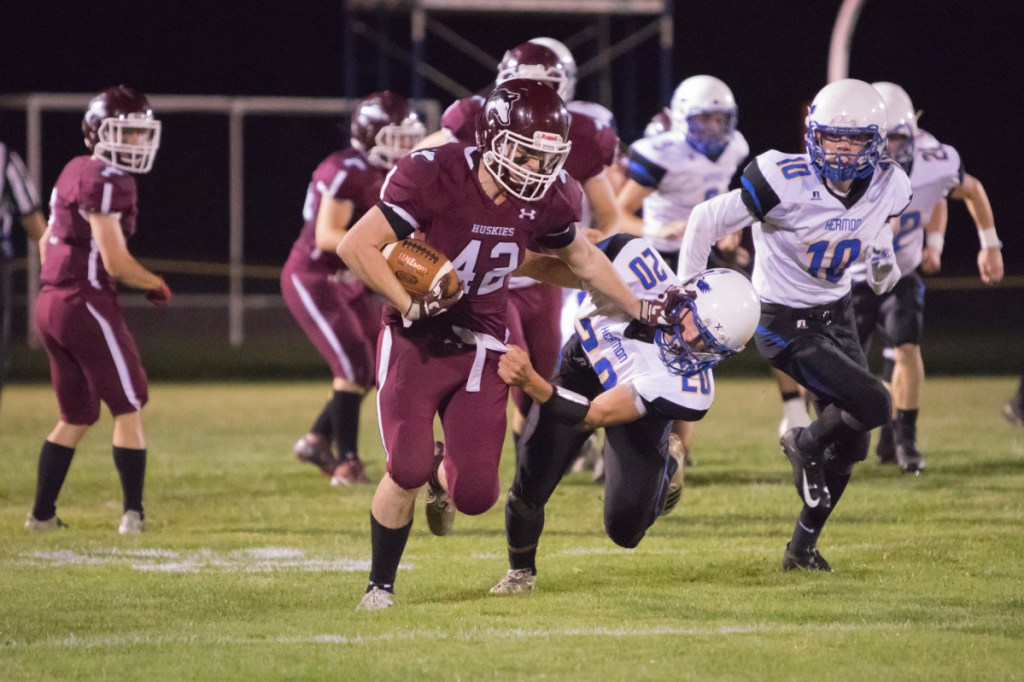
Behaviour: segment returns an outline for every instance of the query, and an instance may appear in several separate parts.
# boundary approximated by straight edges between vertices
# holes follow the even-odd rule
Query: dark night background
[[[36,92],[93,92],[121,81],[149,93],[345,97],[344,29],[348,20],[343,0],[256,3],[183,0],[153,3],[6,0],[0,14],[0,94]],[[851,47],[849,75],[869,81],[889,80],[903,85],[923,114],[920,125],[960,151],[967,170],[982,181],[993,205],[1010,280],[999,291],[979,290],[956,295],[943,305],[987,311],[981,324],[1020,331],[1024,326],[1019,279],[1024,273],[1024,203],[1020,186],[1024,142],[1019,127],[1024,105],[1023,5],[1003,0],[928,3],[914,0],[866,0]],[[739,125],[755,155],[769,148],[801,151],[802,108],[826,82],[829,40],[840,1],[725,0],[698,2],[676,1],[673,81],[698,73],[715,74],[731,86],[740,108]],[[227,261],[227,129],[225,117],[158,113],[164,124],[164,138],[154,171],[140,180],[140,231],[131,246],[138,257]],[[246,123],[246,262],[264,265],[282,265],[300,224],[300,210],[309,173],[326,153],[348,142],[324,117],[252,117]],[[430,17],[463,34],[498,59],[506,48],[540,34],[566,40],[588,25],[589,16],[432,13]],[[615,97],[609,102],[627,142],[639,136],[647,119],[659,108],[657,44],[650,39],[628,59],[614,62]],[[68,158],[84,151],[78,128],[81,114],[50,114],[44,118],[44,196]],[[952,201],[942,275],[976,277],[977,235],[963,205]],[[394,60],[381,60],[368,42],[356,38],[358,95],[384,87],[409,92],[409,68]],[[473,90],[486,86],[495,73],[459,56],[438,38],[428,37],[426,60]],[[408,48],[409,15],[360,12],[357,18]],[[24,152],[24,123],[20,113],[0,111],[0,137]],[[651,17],[617,17],[610,23],[613,43],[648,23]],[[596,78],[581,80],[576,97],[597,100]],[[595,54],[592,41],[573,49],[580,64]],[[426,95],[446,105],[454,98],[428,83]],[[253,288],[274,291],[274,281],[252,284]],[[931,297],[930,320],[938,313]],[[625,102],[622,91],[636,93]]]

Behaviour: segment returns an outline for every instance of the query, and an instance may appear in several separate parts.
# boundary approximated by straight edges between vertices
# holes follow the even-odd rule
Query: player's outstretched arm
[[[566,263],[588,289],[602,294],[615,303],[622,310],[633,317],[639,319],[641,315],[641,303],[624,282],[604,253],[577,232],[574,242],[565,247],[554,251],[555,255]]]
[[[955,199],[962,200],[971,215],[979,234],[980,248],[977,260],[981,280],[987,284],[994,284],[1002,280],[1004,273],[1004,266],[1001,251],[1001,243],[996,232],[994,215],[986,192],[981,182],[973,176],[966,174],[962,185],[953,189],[949,196]]]
[[[679,262],[679,277],[684,281],[706,269],[708,257],[714,244],[728,235],[740,230],[753,221],[751,216],[741,198],[741,190],[734,190],[698,204],[693,210],[689,218],[680,249]]]
[[[921,270],[926,274],[937,274],[941,268],[941,257],[944,245],[944,237],[948,221],[948,203],[946,199],[941,199],[936,204],[932,211],[931,217],[925,231],[925,244],[922,254]]]

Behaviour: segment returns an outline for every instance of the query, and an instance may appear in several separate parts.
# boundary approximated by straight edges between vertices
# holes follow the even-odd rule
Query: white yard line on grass
[[[820,632],[859,632],[909,630],[909,623],[900,623],[852,624],[827,624],[813,623],[798,625],[765,623],[700,627],[683,627],[661,626],[641,628],[496,629],[490,628],[471,628],[464,631],[446,632],[435,630],[398,630],[377,635],[363,635],[323,634],[302,636],[248,637],[185,635],[140,635],[70,636],[26,642],[3,640],[0,632],[0,651],[34,648],[53,649],[87,649],[174,645],[210,646],[297,645],[321,644],[334,645],[357,645],[412,640],[430,639],[456,641],[527,639],[562,637],[600,637],[625,638],[665,636],[731,637],[753,635],[795,634],[809,631]]]
[[[78,550],[35,551],[24,554],[11,562],[20,565],[57,567],[72,565],[119,565],[146,572],[187,573],[210,572],[241,572],[256,573],[283,570],[294,570],[312,572],[364,572],[370,569],[370,561],[365,559],[309,557],[302,550],[291,548],[268,547],[247,549],[221,553],[203,548],[192,553],[160,549],[125,550],[120,548]],[[411,564],[403,564],[401,568],[410,568]]]

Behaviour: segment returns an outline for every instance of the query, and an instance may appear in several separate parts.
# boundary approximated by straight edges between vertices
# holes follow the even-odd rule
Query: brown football
[[[381,250],[391,270],[409,293],[420,295],[425,295],[440,282],[444,295],[453,295],[458,289],[459,284],[458,275],[445,255],[422,240],[408,238],[387,245]]]

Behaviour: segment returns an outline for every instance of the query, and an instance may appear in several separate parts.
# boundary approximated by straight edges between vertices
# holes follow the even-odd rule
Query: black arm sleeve
[[[746,167],[741,178],[742,191],[741,198],[748,211],[760,221],[764,221],[767,213],[781,202],[779,198],[761,172],[755,158]]]

